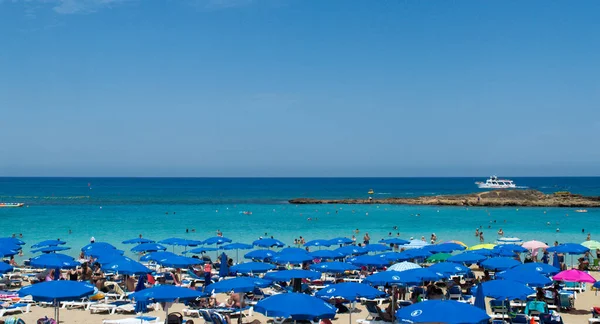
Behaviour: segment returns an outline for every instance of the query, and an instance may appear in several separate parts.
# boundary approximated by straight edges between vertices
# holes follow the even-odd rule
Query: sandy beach
[[[560,312],[565,324],[582,324],[587,323],[591,315],[590,311],[591,307],[600,305],[600,299],[589,283],[585,292],[578,294],[575,303],[575,309],[567,312]],[[117,314],[92,314],[88,311],[77,309],[60,309],[60,323],[86,324],[91,323],[101,323],[105,320],[113,320],[134,317],[134,314],[129,315]],[[50,318],[54,317],[54,308],[48,307],[32,306],[31,312],[17,316],[24,320],[26,324],[35,323],[40,318],[47,316]],[[368,314],[364,306],[357,303],[357,307],[352,315],[352,321],[354,324],[358,320],[366,318]],[[257,312],[253,312],[252,316],[245,318],[243,322],[246,323],[257,320],[263,323],[273,322],[272,320]],[[349,314],[338,314],[333,321],[335,323],[349,323]],[[163,322],[166,314],[163,310],[155,310],[144,315],[160,317]],[[174,304],[169,308],[169,312],[181,312],[185,306],[182,303]],[[204,323],[203,318],[191,317],[185,317],[186,320],[191,320],[195,323]],[[594,278],[600,279],[600,272],[591,272]],[[223,301],[227,297],[221,294],[217,296],[218,301]],[[234,318],[231,322],[236,323],[238,319]]]

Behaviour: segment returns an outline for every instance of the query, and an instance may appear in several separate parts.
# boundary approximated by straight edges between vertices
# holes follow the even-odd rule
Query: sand
[[[588,320],[591,316],[590,309],[594,306],[600,306],[600,298],[592,289],[589,283],[588,288],[585,292],[578,294],[575,304],[575,309],[568,312],[560,312],[565,324],[581,324],[588,323]],[[106,319],[118,319],[130,317],[134,317],[134,314],[130,315],[116,314],[112,315],[108,314],[90,314],[90,311],[78,309],[60,309],[60,317],[61,323],[85,324],[90,323],[101,323]],[[50,307],[46,308],[36,306],[32,306],[30,313],[19,315],[27,324],[36,323],[37,319],[41,318],[45,316],[54,317],[54,309]],[[359,305],[352,315],[352,322],[356,324],[356,320],[366,318],[368,313],[363,306]],[[270,319],[259,313],[254,312],[252,316],[244,319],[244,324],[254,320],[258,320],[262,323],[270,322]],[[349,314],[340,314],[331,322],[336,323],[349,323]],[[151,312],[144,315],[159,316],[163,322],[165,318],[165,312],[161,310]],[[182,312],[184,304],[174,304],[169,310],[169,312]],[[192,319],[194,323],[204,323],[204,319],[196,318],[184,317],[187,319]],[[591,272],[595,279],[600,279],[600,272]],[[218,296],[218,301],[223,301],[225,296]],[[237,319],[233,318],[233,324],[237,323]]]

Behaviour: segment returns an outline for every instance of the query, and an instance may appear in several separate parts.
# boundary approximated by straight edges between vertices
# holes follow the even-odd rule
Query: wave
[[[377,195],[391,195],[391,193],[374,193]]]

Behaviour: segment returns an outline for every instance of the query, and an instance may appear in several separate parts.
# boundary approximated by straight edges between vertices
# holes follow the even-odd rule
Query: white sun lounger
[[[1,307],[0,310],[0,317],[2,317],[7,314],[23,313],[27,313],[31,311],[30,310],[31,304],[24,304],[16,303],[18,304],[14,304],[7,307]]]
[[[103,324],[161,324],[160,318],[158,317],[144,316],[138,316],[138,317],[110,320],[103,320]]]

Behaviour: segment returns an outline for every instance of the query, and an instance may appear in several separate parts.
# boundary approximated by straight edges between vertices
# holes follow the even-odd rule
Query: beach
[[[560,314],[565,324],[586,324],[591,316],[590,310],[592,307],[600,305],[600,297],[597,296],[596,292],[591,289],[589,284],[587,291],[577,295],[575,303],[575,309],[568,312],[561,312]],[[103,314],[92,314],[88,311],[77,309],[73,310],[69,309],[60,309],[61,322],[76,324],[99,323],[108,319],[112,320],[132,317],[135,315],[127,315],[117,314],[113,315]],[[51,319],[54,315],[54,309],[51,307],[33,307],[31,312],[26,314],[18,315],[18,317],[23,319],[27,323],[34,323],[40,318],[47,316]],[[368,313],[363,305],[357,303],[356,309],[352,314],[352,321],[354,324],[358,320],[366,318]],[[253,315],[244,319],[244,323],[248,323],[254,320],[258,320],[262,323],[272,322],[272,319],[266,317],[262,314],[253,311]],[[349,314],[338,314],[332,322],[342,324],[349,323]],[[144,315],[158,317],[164,320],[165,316],[165,312],[161,310],[155,310]],[[173,304],[169,312],[182,312],[185,307],[183,304]],[[191,320],[195,323],[204,323],[204,319],[191,317],[184,317]],[[596,272],[591,272],[595,279],[600,279],[600,273]],[[222,302],[226,297],[221,293],[217,299]],[[235,317],[232,323],[236,323]]]

